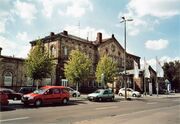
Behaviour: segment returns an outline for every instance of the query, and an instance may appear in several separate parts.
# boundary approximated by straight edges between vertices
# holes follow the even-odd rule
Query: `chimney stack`
[[[50,35],[51,37],[55,35],[54,32],[50,32]]]
[[[102,33],[98,32],[97,35],[96,39],[98,43],[101,43],[102,41]]]
[[[68,35],[68,31],[64,30],[63,33],[63,34],[67,36]]]
[[[0,57],[1,55],[2,48],[0,46]]]

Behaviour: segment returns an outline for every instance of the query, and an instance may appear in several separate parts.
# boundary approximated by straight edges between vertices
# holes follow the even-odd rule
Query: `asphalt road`
[[[69,104],[64,106],[62,105],[49,105],[37,108],[32,106],[24,107],[22,103],[18,102],[11,103],[8,108],[4,108],[0,113],[1,120],[0,121],[1,124],[132,124],[139,124],[143,123],[148,124],[180,124],[180,97],[170,97],[168,98],[162,98],[144,99],[140,98],[129,101],[125,101],[117,98],[114,102],[90,102],[86,100],[82,99],[75,99],[71,100]]]

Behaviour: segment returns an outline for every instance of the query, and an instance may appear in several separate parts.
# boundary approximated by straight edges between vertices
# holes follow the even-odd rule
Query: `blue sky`
[[[153,66],[155,65],[155,57],[157,56],[162,63],[167,61],[180,60],[180,0],[107,0],[0,0],[0,45],[3,49],[2,54],[5,55],[26,58],[30,48],[29,40],[30,41],[49,35],[50,32],[58,33],[67,30],[71,34],[85,38],[88,36],[90,40],[95,40],[96,34],[98,32],[102,32],[104,38],[110,37],[113,33],[122,46],[124,46],[123,23],[120,23],[122,16],[133,19],[133,21],[127,23],[127,51],[141,57],[142,63],[145,56],[147,63]]]

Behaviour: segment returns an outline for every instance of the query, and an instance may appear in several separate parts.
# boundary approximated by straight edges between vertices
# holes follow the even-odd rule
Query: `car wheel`
[[[119,96],[123,96],[123,94],[121,93],[119,93]]]
[[[111,101],[114,101],[114,97],[113,98],[112,96]]]
[[[17,97],[14,97],[13,100],[17,100]]]
[[[42,100],[38,99],[35,101],[35,106],[38,107],[42,105]]]
[[[134,97],[136,97],[136,94],[131,95]]]
[[[66,98],[65,97],[62,101],[63,104],[67,104],[68,103],[68,99]]]
[[[98,101],[101,102],[102,100],[101,96],[99,99],[98,97]]]
[[[71,96],[76,97],[77,97],[76,93],[75,93]]]

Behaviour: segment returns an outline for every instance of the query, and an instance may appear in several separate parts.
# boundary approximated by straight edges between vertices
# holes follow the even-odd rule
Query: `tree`
[[[117,68],[117,63],[115,62],[109,57],[105,55],[106,56],[101,57],[99,62],[98,63],[96,70],[96,74],[95,72],[96,77],[96,81],[100,83],[100,82],[104,82],[106,86],[107,84],[107,82],[113,82],[115,75],[116,77],[118,66]],[[102,79],[103,78],[105,79]]]
[[[165,78],[169,80],[171,82],[172,88],[173,89],[179,90],[180,92],[180,61],[173,61],[175,62],[164,63],[163,67]]]
[[[28,53],[28,58],[25,62],[25,64],[27,71],[27,75],[31,78],[33,79],[33,84],[34,86],[34,81],[37,82],[37,88],[38,86],[38,82],[42,80],[42,79],[48,77],[46,76],[50,75],[53,69],[53,66],[54,64],[51,58],[48,53],[44,48],[43,50],[42,43],[39,39],[37,42],[36,40],[36,47],[35,45],[33,49],[31,49],[31,50],[29,54]]]
[[[64,72],[65,76],[68,80],[68,81],[72,83],[76,83],[76,88],[78,91],[78,85],[79,87],[78,83],[80,83],[80,82],[88,77],[90,73],[92,67],[92,63],[90,59],[83,53],[78,50],[72,50],[70,54],[69,59],[67,62],[64,67]]]

